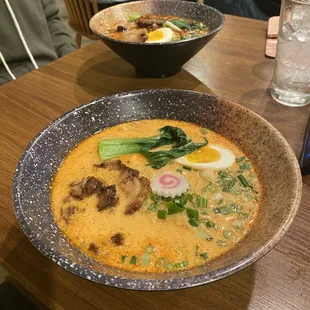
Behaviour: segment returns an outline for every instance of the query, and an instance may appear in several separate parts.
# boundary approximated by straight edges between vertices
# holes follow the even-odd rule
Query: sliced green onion
[[[231,208],[225,206],[221,206],[223,207],[213,208],[213,212],[216,214],[220,214],[225,215],[229,214],[234,213],[234,210]]]
[[[157,210],[159,206],[157,203],[155,203],[151,204],[148,208],[148,210],[153,211],[153,212]]]
[[[183,166],[183,169],[190,171],[192,170],[192,168],[187,166]]]
[[[188,223],[194,227],[198,227],[199,225],[199,224],[194,218],[190,218],[188,221]]]
[[[208,256],[207,252],[203,252],[205,253],[201,253],[200,256],[201,258],[206,259],[208,258]]]
[[[239,212],[238,215],[239,219],[247,219],[249,217],[249,213],[245,212]]]
[[[240,230],[244,229],[244,225],[241,221],[235,220],[237,221],[234,221],[232,225],[235,229]]]
[[[198,208],[206,208],[207,204],[207,200],[201,197],[199,197],[197,201],[197,204]]]
[[[173,263],[173,268],[176,269],[182,268],[188,265],[188,262],[186,261],[180,261],[182,262]]]
[[[195,256],[198,256],[198,252],[199,248],[198,245],[196,245]]]
[[[150,195],[150,199],[156,203],[160,202],[161,198],[162,200],[161,196],[158,195],[153,193]]]
[[[191,194],[185,194],[181,196],[181,204],[184,205],[186,204],[191,197]]]
[[[142,266],[146,266],[150,264],[152,256],[152,254],[147,253],[143,253],[140,259],[140,261]]]
[[[169,27],[171,29],[179,32],[182,31],[181,29],[169,21],[165,21],[164,26]]]
[[[133,22],[137,19],[141,17],[142,16],[138,13],[131,13],[133,14],[129,15],[129,22]]]
[[[203,128],[202,128],[201,127],[200,131],[202,135],[208,134],[206,133],[208,132],[207,129]]]
[[[171,271],[172,270],[174,269],[174,265],[172,263],[168,262],[165,264],[166,269]]]
[[[126,257],[126,255],[122,255],[121,258],[121,263],[125,263]]]
[[[227,241],[222,240],[218,240],[217,243],[219,246],[226,247],[228,245]]]
[[[192,193],[190,199],[191,202],[196,203],[197,203],[197,201],[199,197],[197,193]]]
[[[236,161],[238,163],[239,163],[246,159],[246,157],[242,156],[244,157],[237,158]]]
[[[168,208],[168,214],[170,215],[182,212],[186,209],[183,207],[178,205],[172,201],[168,202],[167,201],[166,205]]]
[[[166,258],[161,257],[161,258],[158,259],[155,263],[155,267],[158,268],[162,268],[166,266],[167,262],[168,262]]]
[[[194,209],[186,208],[186,211],[189,218],[191,218],[198,219],[199,217],[199,215],[198,210]]]
[[[156,247],[151,245],[147,246],[145,249],[145,253],[152,254],[156,249]]]
[[[229,239],[230,238],[232,237],[233,233],[232,231],[228,230],[224,230],[223,233],[224,237]]]
[[[248,162],[244,162],[244,163],[239,164],[239,169],[242,171],[246,171],[250,170],[251,167],[249,163]]]
[[[200,238],[208,241],[212,241],[213,239],[213,237],[209,234],[203,230],[202,229],[198,229],[197,228],[196,233]]]
[[[136,256],[132,256],[130,262],[130,264],[134,264],[135,265],[137,261],[137,260]]]
[[[178,171],[176,172],[182,175],[183,173],[182,174],[182,170],[183,169],[179,168],[175,170]]]
[[[167,211],[165,210],[158,210],[157,213],[158,218],[161,219],[166,219],[167,217]]]
[[[240,183],[243,187],[250,187],[250,185],[243,175],[238,175],[237,177]]]
[[[210,228],[212,228],[216,229],[216,224],[215,223],[211,221],[207,221],[205,225]]]

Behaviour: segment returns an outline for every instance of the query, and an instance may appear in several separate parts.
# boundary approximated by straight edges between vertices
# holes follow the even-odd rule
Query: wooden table
[[[267,255],[259,261],[237,274],[212,284],[186,290],[166,292],[138,292],[121,290],[92,283],[68,273],[46,258],[33,246],[23,234],[16,220],[12,207],[11,192],[12,177],[19,157],[30,140],[45,126],[52,120],[72,108],[100,96],[104,96],[122,91],[145,88],[179,88],[205,92],[228,98],[257,112],[273,124],[286,138],[297,155],[299,155],[306,123],[309,113],[309,107],[297,108],[284,107],[271,99],[268,91],[273,71],[274,60],[263,57],[267,23],[263,22],[228,16],[225,27],[211,43],[187,64],[183,70],[174,77],[163,79],[142,79],[135,76],[134,69],[101,43],[97,42],[85,48],[71,54],[0,88],[1,126],[0,148],[1,152],[1,180],[0,255],[2,264],[11,274],[18,281],[43,303],[54,309],[196,309],[310,309],[310,208],[310,176],[303,177],[303,197],[299,211],[289,231],[280,243]]]

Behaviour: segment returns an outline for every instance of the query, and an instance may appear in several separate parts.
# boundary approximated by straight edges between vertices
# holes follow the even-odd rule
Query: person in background
[[[66,27],[61,21],[58,14],[59,12],[55,0],[0,0],[0,85],[15,79],[20,76],[33,70],[43,66],[75,50],[76,47],[71,37],[66,31]]]
[[[280,13],[281,0],[204,0],[204,3],[213,7],[225,14],[235,15],[245,17],[256,19],[267,20],[272,16],[278,16]]]

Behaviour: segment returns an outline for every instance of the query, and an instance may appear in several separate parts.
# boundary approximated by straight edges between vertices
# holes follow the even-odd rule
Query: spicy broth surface
[[[257,215],[259,206],[259,184],[253,166],[238,147],[220,135],[195,124],[173,120],[143,120],[118,125],[104,130],[80,143],[67,157],[58,170],[53,180],[51,202],[55,219],[61,230],[76,247],[104,264],[121,269],[142,272],[154,272],[158,273],[189,268],[207,263],[230,249],[249,232]],[[188,180],[189,186],[187,193],[191,194],[193,199],[187,202],[186,207],[199,210],[199,222],[197,227],[189,225],[187,212],[170,215],[165,219],[158,218],[157,211],[166,208],[164,200],[154,201],[154,195],[147,198],[140,210],[131,215],[124,214],[126,195],[118,190],[119,199],[116,207],[100,211],[96,207],[96,196],[90,196],[80,201],[69,196],[70,184],[86,177],[93,176],[103,181],[105,185],[115,184],[117,172],[100,169],[93,164],[99,164],[98,144],[101,139],[114,138],[146,137],[156,135],[158,129],[167,125],[179,127],[196,142],[202,142],[206,138],[211,146],[216,145],[228,149],[235,155],[236,159],[232,166],[226,169],[210,170],[200,171],[184,167],[174,161],[160,169],[152,169],[143,155],[139,154],[122,155],[118,157],[125,165],[139,171],[140,175],[150,179],[163,171],[171,171],[179,173]],[[123,245],[116,245],[111,239],[118,232],[124,237]],[[246,188],[237,180],[241,174],[251,186]],[[198,206],[198,197],[206,201],[206,205]]]

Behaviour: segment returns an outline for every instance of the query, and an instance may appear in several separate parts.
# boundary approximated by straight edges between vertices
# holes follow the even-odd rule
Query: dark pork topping
[[[102,187],[101,191],[98,194],[99,201],[97,205],[98,211],[101,211],[111,206],[114,206],[116,203],[118,199],[115,185],[111,185],[111,186]]]
[[[120,172],[118,180],[116,184],[119,188],[125,192],[128,202],[124,213],[129,215],[133,214],[140,209],[143,203],[148,197],[151,190],[150,186],[150,182],[147,178],[139,176],[139,171],[126,166],[119,160],[111,160],[95,166],[102,168],[107,168],[110,170],[116,170]]]
[[[111,241],[116,245],[119,246],[124,244],[124,237],[121,233],[117,233],[111,237]]]
[[[72,182],[70,185],[71,189],[70,190],[70,195],[75,198],[81,200],[86,197],[91,195],[97,191],[103,184],[100,180],[94,177],[88,177],[79,181]]]
[[[99,248],[93,243],[92,242],[89,246],[88,250],[94,252],[96,255],[98,252]]]

